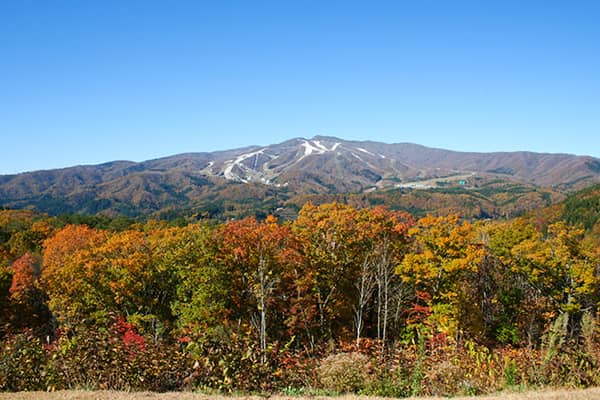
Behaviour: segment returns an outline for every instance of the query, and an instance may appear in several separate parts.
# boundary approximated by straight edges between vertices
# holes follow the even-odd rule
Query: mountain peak
[[[337,137],[318,134],[314,136],[313,137],[311,140],[331,141],[340,142],[346,142],[348,141]]]

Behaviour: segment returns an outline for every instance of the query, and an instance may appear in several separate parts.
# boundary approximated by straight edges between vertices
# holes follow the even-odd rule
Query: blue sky
[[[126,159],[138,161],[185,152],[211,151],[255,144],[269,144],[300,136],[330,135],[348,139],[408,142],[463,151],[501,151],[522,150],[600,155],[600,1],[428,1],[215,1],[5,0],[0,2],[0,174]]]

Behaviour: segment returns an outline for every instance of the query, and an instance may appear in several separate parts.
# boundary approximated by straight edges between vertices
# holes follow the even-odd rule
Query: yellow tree
[[[82,225],[68,225],[44,242],[43,257],[42,283],[49,298],[49,307],[59,322],[69,325],[78,322],[82,316],[90,313],[89,295],[96,290],[97,282],[93,277],[94,273],[91,262],[91,256],[95,248],[105,242],[107,235],[105,231],[96,230]]]
[[[310,288],[310,295],[307,300],[311,302],[318,315],[319,336],[323,338],[337,334],[344,336],[350,333],[347,327],[356,316],[354,307],[358,296],[356,285],[361,269],[365,272],[370,268],[363,257],[359,255],[363,232],[358,231],[359,217],[357,210],[350,206],[337,203],[333,203],[316,206],[308,203],[301,210],[293,226],[294,231],[300,242],[305,262],[301,276],[311,279],[302,283]],[[363,291],[372,290],[372,279],[363,274]]]
[[[526,256],[532,248],[537,246],[541,238],[540,233],[533,224],[522,218],[500,222],[496,221],[487,223],[481,227],[481,232],[489,253],[484,264],[489,266],[489,273],[493,290],[488,290],[489,301],[483,315],[486,325],[487,334],[504,343],[518,344],[526,340],[529,346],[535,345],[544,331],[547,320],[553,318],[552,306],[547,295],[536,287],[531,281],[530,269],[527,264]]]
[[[164,324],[170,320],[168,288],[170,281],[166,275],[160,273],[154,261],[148,234],[139,231],[129,230],[110,234],[105,242],[92,249],[86,263],[81,266],[85,273],[86,279],[96,284],[93,292],[93,306],[99,312],[111,312],[126,316],[129,320],[144,328],[157,339]]]
[[[584,230],[570,226],[562,222],[549,225],[546,236],[539,232],[534,236],[514,247],[512,251],[520,269],[528,278],[529,283],[538,291],[546,296],[553,305],[556,313],[566,313],[571,320],[571,327],[576,327],[584,311],[596,311],[598,302],[598,288],[600,281],[598,271],[600,267],[596,246],[592,239],[584,237]]]
[[[431,313],[429,320],[437,330],[451,337],[460,334],[459,322],[464,315],[462,308],[465,294],[465,284],[469,274],[476,273],[485,253],[482,245],[478,240],[473,227],[470,223],[460,221],[457,215],[436,217],[428,216],[420,219],[415,226],[408,231],[413,240],[413,251],[406,255],[395,271],[414,289],[416,305],[420,299],[426,301],[425,307],[429,308]]]

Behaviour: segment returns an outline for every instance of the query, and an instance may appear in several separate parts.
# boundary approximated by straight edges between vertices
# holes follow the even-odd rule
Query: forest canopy
[[[600,364],[600,347],[597,324],[600,295],[600,244],[597,218],[587,207],[594,202],[593,191],[583,197],[515,219],[470,221],[455,215],[417,217],[381,207],[357,208],[341,203],[305,204],[294,221],[250,217],[223,223],[197,222],[179,227],[156,221],[139,222],[49,217],[29,211],[0,210],[0,389],[23,390],[82,387],[159,390],[192,388],[262,392],[315,389],[389,395],[470,393],[497,390],[510,385],[599,385],[596,369]],[[336,367],[355,375],[347,382],[334,379]]]

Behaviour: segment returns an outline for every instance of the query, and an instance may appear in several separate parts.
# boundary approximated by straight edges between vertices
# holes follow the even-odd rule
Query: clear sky
[[[600,156],[600,1],[455,0],[369,1],[250,1],[2,0],[0,10],[0,174],[126,159],[138,161],[185,152],[212,151],[323,134],[349,139],[416,143],[455,150],[476,151],[528,150],[542,152],[562,152]]]

